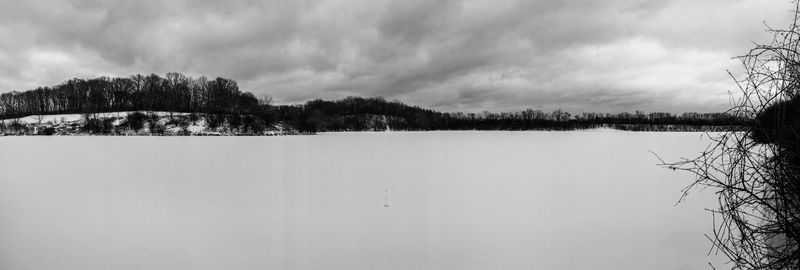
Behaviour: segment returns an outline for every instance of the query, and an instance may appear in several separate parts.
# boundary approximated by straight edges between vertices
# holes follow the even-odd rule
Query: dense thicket
[[[388,128],[395,130],[538,130],[542,129],[555,130],[566,130],[598,127],[603,126],[631,130],[665,130],[666,126],[678,126],[685,130],[733,129],[750,123],[747,119],[733,116],[725,113],[685,113],[678,115],[664,112],[648,113],[639,112],[631,113],[624,112],[615,114],[587,113],[575,115],[559,110],[551,112],[529,109],[524,111],[495,113],[486,112],[480,113],[446,113],[404,104],[399,101],[387,101],[380,97],[372,98],[350,97],[335,101],[313,100],[302,105],[280,106],[275,107],[276,118],[303,131],[351,131]]]
[[[114,78],[104,77],[92,79],[71,79],[62,84],[50,87],[41,87],[30,91],[5,93],[0,95],[0,119],[42,114],[82,114],[121,111],[153,111],[198,112],[213,114],[263,114],[268,107],[268,99],[259,101],[252,93],[240,91],[237,84],[234,80],[223,78],[209,80],[204,77],[193,78],[177,73],[168,73],[165,78],[154,74],[148,76],[136,75],[126,78]]]

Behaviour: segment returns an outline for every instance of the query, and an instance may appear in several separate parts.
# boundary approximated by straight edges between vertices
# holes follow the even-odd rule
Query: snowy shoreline
[[[265,136],[308,135],[320,133],[379,132],[420,132],[413,130],[376,129],[364,130],[345,130],[341,131],[321,130],[317,132],[301,132],[294,128],[281,122],[265,125],[267,122],[250,115],[221,115],[198,113],[151,111],[126,111],[105,113],[85,114],[36,115],[0,120],[0,136]],[[730,127],[718,126],[654,125],[604,125],[593,127],[569,129],[495,130],[479,130],[483,131],[513,131],[517,132],[532,131],[609,132],[719,132],[733,131]],[[477,130],[426,130],[430,131],[479,131]]]
[[[302,134],[293,129],[281,124],[269,126],[255,126],[252,121],[246,121],[253,116],[211,115],[196,113],[149,111],[128,111],[124,112],[116,112],[89,114],[34,115],[24,117],[0,120],[0,136],[269,136],[298,135]],[[133,116],[139,116],[135,121]],[[241,123],[244,117],[246,123]]]

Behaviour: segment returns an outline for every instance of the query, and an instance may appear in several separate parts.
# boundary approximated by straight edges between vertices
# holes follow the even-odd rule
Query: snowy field
[[[706,256],[709,244],[703,235],[710,232],[712,217],[702,209],[715,205],[712,192],[694,193],[686,202],[674,207],[691,176],[657,167],[650,149],[668,160],[693,156],[708,144],[699,133],[637,133],[606,131],[580,131],[576,132],[479,132],[345,133],[281,137],[2,137],[0,146],[0,269],[57,269],[61,270],[126,269],[607,269],[709,269],[707,262],[714,262],[718,269],[726,269],[722,257]]]

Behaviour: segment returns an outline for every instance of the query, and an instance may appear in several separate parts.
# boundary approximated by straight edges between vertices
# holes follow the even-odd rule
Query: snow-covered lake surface
[[[281,137],[0,137],[0,269],[99,269],[615,269],[709,269],[707,262],[714,262],[718,269],[726,269],[722,257],[706,256],[709,244],[702,234],[710,232],[712,217],[702,208],[715,206],[712,192],[695,193],[684,203],[674,206],[691,175],[661,169],[649,149],[668,159],[693,156],[709,144],[700,133],[636,133],[605,131],[576,132],[477,132],[347,133]]]

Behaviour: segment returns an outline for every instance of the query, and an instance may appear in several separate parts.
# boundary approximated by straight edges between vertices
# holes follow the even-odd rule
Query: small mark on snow
[[[387,190],[389,189],[385,190],[385,196],[384,207],[387,207],[388,208],[391,204],[389,200],[389,190]]]

